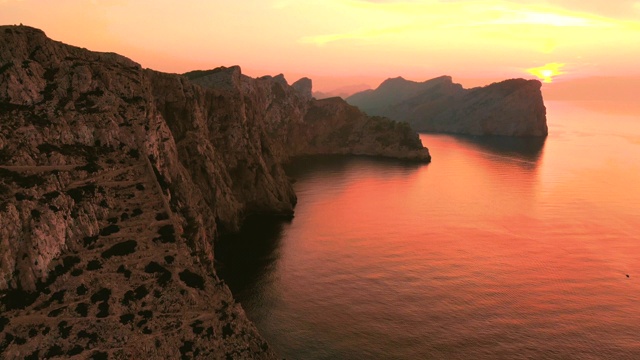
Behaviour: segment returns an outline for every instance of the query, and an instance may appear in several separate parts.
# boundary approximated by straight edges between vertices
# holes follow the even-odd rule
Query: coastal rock
[[[312,80],[308,78],[304,77],[297,81],[292,84],[291,86],[303,95],[304,97],[309,99],[313,97],[312,90]]]
[[[304,118],[304,126],[295,127],[290,138],[300,140],[288,142],[289,151],[297,155],[338,154],[354,154],[400,158],[415,161],[424,161],[425,154],[421,147],[421,142],[417,134],[411,129],[407,123],[390,121],[386,118],[378,117],[369,117],[356,107],[349,105],[342,99],[338,97],[312,101],[309,109]]]
[[[369,90],[352,95],[345,100],[351,104],[357,106],[370,115],[385,116],[395,120],[406,121],[417,131],[451,133],[475,135],[528,136],[546,136],[548,132],[546,121],[546,111],[541,92],[541,83],[536,80],[512,79],[477,88],[463,89],[461,85],[455,84],[448,75],[423,82],[414,82],[400,78],[388,79],[375,90]]]
[[[343,101],[315,102],[280,76],[254,79],[242,75],[239,66],[177,75],[142,69],[139,64],[116,54],[94,52],[49,40],[42,31],[24,26],[1,26],[0,35],[0,352],[5,359],[65,357],[72,358],[205,358],[270,359],[276,357],[214,271],[213,243],[221,233],[235,231],[249,214],[292,215],[296,197],[281,164],[298,155],[329,153],[362,154],[428,161],[429,154],[408,126],[377,118],[370,118]]]
[[[212,70],[204,71],[197,70],[184,74],[189,80],[200,79],[199,84],[206,87],[211,87],[234,91],[238,91],[240,86],[242,74],[240,66],[233,66],[229,67],[220,67]]]
[[[269,152],[277,158],[279,163],[284,163],[297,156],[329,154],[349,154],[387,157],[420,162],[429,162],[431,158],[427,149],[423,147],[418,135],[407,124],[380,117],[370,117],[344,100],[338,97],[318,100],[309,97],[310,91],[299,91],[307,80],[299,79],[297,87],[287,85],[283,78],[266,76],[254,79],[243,75],[239,92],[222,95],[230,105],[225,106],[224,116],[230,112],[241,111],[240,118],[249,112],[253,117],[260,118],[267,134],[261,141],[269,144]],[[219,76],[215,69],[202,73],[197,77],[190,73],[184,74],[193,82],[218,93],[223,89],[207,78],[211,76]],[[265,109],[259,112],[255,109]]]

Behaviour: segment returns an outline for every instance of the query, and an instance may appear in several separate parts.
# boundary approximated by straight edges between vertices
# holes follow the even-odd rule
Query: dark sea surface
[[[640,359],[640,115],[628,113],[610,113],[559,102],[547,103],[550,134],[546,140],[481,138],[424,134],[420,136],[434,158],[432,164],[420,165],[362,157],[301,159],[289,168],[299,198],[295,216],[291,221],[250,221],[239,236],[216,247],[220,272],[269,344],[285,359]]]

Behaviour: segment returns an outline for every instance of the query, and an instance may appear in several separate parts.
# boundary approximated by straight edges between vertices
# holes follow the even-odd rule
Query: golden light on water
[[[565,73],[560,70],[566,65],[563,63],[550,63],[544,65],[540,67],[532,68],[525,70],[529,73],[537,77],[541,80],[546,83],[551,83],[554,77]]]

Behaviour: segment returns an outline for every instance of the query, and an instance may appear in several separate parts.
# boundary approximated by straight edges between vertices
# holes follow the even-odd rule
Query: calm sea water
[[[521,359],[640,359],[640,116],[631,114],[606,114],[562,103],[548,103],[549,136],[546,141],[487,139],[422,134],[423,143],[430,148],[434,161],[428,165],[410,165],[395,161],[364,158],[334,158],[306,160],[293,164],[288,172],[297,179],[295,186],[299,199],[294,219],[289,222],[250,222],[237,238],[217,246],[221,274],[266,339],[286,359],[469,359],[488,358]]]

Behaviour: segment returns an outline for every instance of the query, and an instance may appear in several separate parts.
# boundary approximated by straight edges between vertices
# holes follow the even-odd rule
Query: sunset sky
[[[43,29],[50,38],[93,50],[118,52],[152,69],[170,72],[181,72],[239,64],[246,74],[253,76],[284,73],[290,83],[302,76],[313,77],[315,90],[328,91],[344,85],[365,84],[375,87],[385,78],[399,76],[420,81],[446,74],[469,87],[512,77],[536,78],[555,83],[580,78],[598,76],[640,76],[640,0],[382,0],[216,0],[212,1],[196,0],[168,1],[164,0],[0,0],[0,24],[21,23]]]

